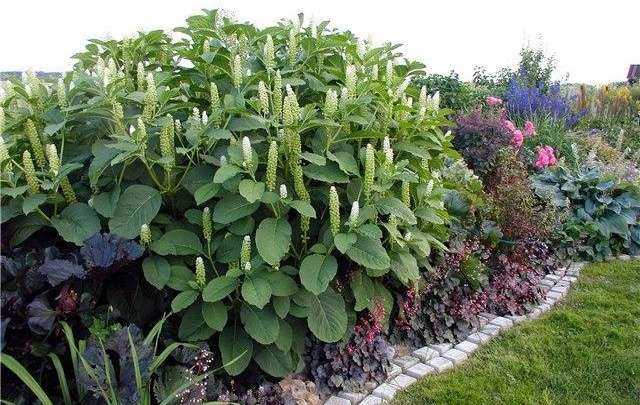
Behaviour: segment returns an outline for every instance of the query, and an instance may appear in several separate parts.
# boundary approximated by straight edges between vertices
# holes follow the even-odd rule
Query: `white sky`
[[[365,39],[369,35],[377,42],[403,43],[405,54],[426,64],[430,72],[447,73],[453,68],[465,79],[470,79],[474,65],[484,65],[491,71],[503,66],[516,64],[519,48],[525,43],[540,44],[558,59],[557,79],[563,79],[568,72],[570,82],[602,83],[624,80],[630,63],[640,63],[640,0],[564,0],[443,0],[435,1],[403,0],[383,1],[311,0],[250,1],[246,0],[84,0],[80,1],[18,0],[2,0],[0,6],[0,71],[32,69],[50,71],[67,70],[73,63],[71,56],[82,48],[88,38],[121,37],[139,30],[168,29],[181,25],[185,18],[204,8],[223,8],[233,13],[238,20],[251,22],[261,26],[270,25],[282,18],[290,18],[301,12],[317,21],[331,20],[336,27],[349,29]]]

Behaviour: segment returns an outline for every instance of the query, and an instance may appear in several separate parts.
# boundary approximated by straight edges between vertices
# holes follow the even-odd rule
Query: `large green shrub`
[[[430,173],[441,166],[443,154],[455,155],[442,128],[450,124],[433,100],[410,83],[412,78],[423,73],[421,63],[396,63],[395,46],[373,47],[359,43],[351,33],[328,30],[326,22],[301,28],[302,19],[262,29],[224,18],[214,10],[188,19],[186,27],[176,29],[177,40],[158,30],[123,40],[91,40],[72,71],[54,86],[29,75],[22,81],[11,81],[3,101],[2,217],[10,245],[18,245],[44,228],[54,229],[64,241],[79,245],[97,232],[106,230],[126,238],[139,238],[148,251],[141,268],[147,282],[169,295],[173,312],[180,318],[178,339],[190,341],[209,340],[220,349],[223,362],[245,355],[225,370],[236,376],[253,360],[270,375],[283,376],[298,367],[306,329],[323,342],[336,342],[348,336],[356,313],[383,302],[387,319],[392,311],[394,286],[411,286],[428,266],[432,248],[442,249],[447,215],[440,197],[438,179]]]

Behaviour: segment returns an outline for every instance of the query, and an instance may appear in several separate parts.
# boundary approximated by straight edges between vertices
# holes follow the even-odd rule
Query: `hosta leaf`
[[[375,286],[372,280],[365,274],[361,271],[357,271],[352,274],[350,284],[356,302],[354,307],[355,311],[360,311],[371,306],[371,302],[375,295]]]
[[[203,253],[203,248],[199,238],[195,233],[182,229],[176,229],[166,233],[159,239],[155,241],[151,244],[150,249],[156,253],[163,256],[170,255],[195,255]]]
[[[249,274],[246,276],[241,289],[242,296],[247,303],[262,309],[270,300],[272,291],[271,290],[271,286],[264,273],[260,273]]]
[[[271,344],[267,346],[258,345],[254,358],[262,370],[274,377],[281,378],[293,372],[293,362],[290,353],[279,350],[276,345]]]
[[[347,316],[344,301],[341,295],[329,289],[317,296],[312,296],[312,303],[308,308],[308,314],[307,321],[309,328],[316,337],[322,341],[330,343],[339,341],[343,336],[347,329]]]
[[[234,291],[238,284],[238,279],[225,276],[221,276],[213,279],[206,285],[202,292],[203,300],[206,302],[215,302],[221,300],[227,296],[233,291]]]
[[[160,193],[153,188],[145,185],[132,185],[125,190],[120,197],[109,223],[109,227],[111,232],[126,238],[132,239],[138,236],[142,225],[151,223],[159,211],[162,201]]]
[[[168,261],[163,257],[155,255],[151,255],[145,259],[142,264],[143,272],[146,280],[157,289],[161,290],[167,283],[171,275],[171,267]]]
[[[229,224],[237,220],[252,214],[257,210],[260,204],[259,202],[250,203],[239,194],[233,194],[224,198],[217,203],[213,211],[212,220],[217,223],[224,224]]]
[[[305,176],[309,178],[327,183],[349,183],[349,176],[342,172],[336,163],[332,162],[327,162],[327,164],[323,166],[312,164],[307,165],[303,169]]]
[[[104,192],[92,197],[92,202],[91,206],[101,215],[106,218],[112,218],[120,196],[120,188],[116,186],[112,191],[108,192]]]
[[[202,308],[202,315],[207,325],[211,328],[217,331],[222,331],[226,324],[228,319],[228,315],[226,306],[220,301],[211,303],[207,302],[203,303]]]
[[[233,377],[243,372],[249,364],[253,354],[253,342],[240,325],[234,322],[232,325],[228,325],[220,334],[219,339],[219,347],[222,358],[223,365],[227,373]]]
[[[326,163],[326,158],[323,156],[314,153],[308,152],[303,152],[301,155],[302,159],[303,159],[309,162],[320,166],[324,166]]]
[[[240,132],[266,128],[262,118],[258,117],[239,117],[231,119],[227,128],[232,132]]]
[[[32,213],[26,216],[20,216],[10,223],[8,234],[11,235],[10,245],[13,247],[21,243],[30,237],[34,233],[49,224],[39,215]]]
[[[216,332],[207,326],[202,315],[202,303],[197,304],[193,305],[186,310],[181,321],[178,332],[178,336],[181,340],[190,341],[202,341],[211,337]]]
[[[171,304],[172,312],[177,313],[187,308],[193,304],[197,300],[200,295],[200,292],[196,290],[187,290],[180,293],[172,300]]]
[[[247,304],[243,304],[240,312],[240,316],[246,332],[255,340],[260,343],[265,345],[274,343],[278,336],[279,332],[279,321],[274,311],[268,306],[262,309],[257,308]]]
[[[82,203],[74,203],[65,208],[59,215],[51,218],[51,223],[65,241],[73,243],[80,246],[87,239],[100,231],[101,227],[99,218],[93,209],[86,204]]]
[[[307,290],[317,295],[325,291],[331,281],[335,276],[337,272],[337,261],[335,257],[316,254],[311,255],[306,257],[301,264],[299,273],[301,282]]]
[[[239,192],[248,202],[252,203],[260,200],[265,190],[265,184],[261,182],[256,182],[250,179],[245,179],[240,182],[239,187]]]
[[[413,213],[410,208],[406,206],[403,202],[398,199],[390,196],[375,202],[375,205],[379,212],[384,215],[393,214],[398,218],[409,224],[413,225],[417,223],[416,219]]]
[[[387,270],[390,266],[390,259],[380,241],[363,235],[358,235],[356,243],[352,245],[346,253],[352,260],[368,269],[375,270]]]
[[[291,240],[292,229],[288,221],[283,219],[267,218],[261,222],[256,232],[256,246],[259,254],[267,263],[273,266],[278,265],[282,258],[287,254]]]

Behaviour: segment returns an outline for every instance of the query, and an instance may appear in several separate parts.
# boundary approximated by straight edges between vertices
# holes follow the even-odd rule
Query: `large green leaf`
[[[349,183],[349,176],[342,171],[336,163],[332,162],[327,162],[327,164],[323,166],[312,164],[307,165],[303,169],[305,176],[309,178],[327,183]]]
[[[288,275],[281,271],[276,271],[267,274],[267,278],[271,285],[271,291],[274,296],[285,297],[290,296],[296,293],[298,286],[294,280]]]
[[[193,305],[186,310],[181,321],[178,332],[178,336],[181,340],[192,341],[202,341],[211,337],[216,332],[206,324],[202,314],[202,303],[197,304]]]
[[[337,260],[331,255],[325,255],[313,254],[306,257],[301,264],[299,273],[302,284],[308,290],[317,295],[323,293],[327,288],[332,279],[334,278],[337,272]]]
[[[260,345],[257,348],[254,358],[262,370],[274,377],[280,378],[286,376],[294,371],[293,362],[289,352],[282,352],[276,345],[272,344],[267,346]]]
[[[369,269],[376,270],[387,270],[390,266],[390,260],[386,251],[379,240],[370,238],[363,235],[358,235],[357,241],[348,249],[346,254],[355,262]]]
[[[200,295],[200,292],[196,290],[187,290],[180,293],[172,300],[171,304],[171,308],[174,313],[177,313],[187,308],[193,304],[197,299]]]
[[[82,245],[84,241],[95,234],[100,231],[101,227],[99,218],[93,209],[86,204],[82,203],[74,203],[65,208],[60,214],[50,219],[51,223],[65,241],[73,243],[77,245]]]
[[[259,308],[263,308],[270,300],[272,292],[271,286],[264,273],[265,272],[254,272],[246,276],[241,289],[242,296],[246,302]]]
[[[284,219],[266,218],[261,222],[256,232],[256,247],[261,257],[270,265],[275,266],[279,264],[281,260],[288,252],[291,239],[292,230],[290,224]]]
[[[322,341],[330,343],[339,341],[344,335],[347,329],[348,320],[344,301],[341,295],[329,289],[317,296],[312,296],[311,300],[311,304],[308,308],[308,314],[307,321],[309,328],[316,337]]]
[[[203,303],[202,308],[202,315],[207,325],[211,328],[218,331],[222,331],[226,324],[228,319],[228,315],[226,306],[220,301],[210,303],[212,302],[207,302]]]
[[[34,194],[28,196],[24,198],[22,205],[24,215],[27,215],[35,210],[47,200],[47,195],[43,194]]]
[[[35,232],[48,225],[47,221],[39,215],[32,213],[26,216],[21,216],[9,223],[7,234],[11,235],[10,245],[13,247],[28,239]]]
[[[371,279],[361,271],[356,271],[351,276],[350,285],[356,302],[354,307],[355,311],[360,311],[371,306],[371,302],[375,295],[375,286]]]
[[[168,261],[163,257],[155,255],[149,255],[143,262],[142,266],[145,279],[153,286],[160,290],[167,284],[171,275],[171,267]]]
[[[195,233],[182,229],[176,229],[165,233],[162,237],[151,244],[150,249],[156,253],[163,256],[170,255],[195,255],[203,253],[203,248],[199,238]]]
[[[410,208],[406,206],[403,202],[398,199],[394,197],[389,196],[378,201],[374,204],[380,213],[385,215],[392,214],[407,223],[413,225],[417,223],[416,218]]]
[[[213,211],[212,220],[217,223],[224,224],[229,224],[239,219],[252,214],[257,210],[260,204],[259,202],[255,202],[251,203],[249,202],[239,194],[233,194],[224,198],[217,203]]]
[[[278,336],[279,332],[279,321],[274,311],[270,306],[260,309],[244,303],[241,308],[240,315],[243,324],[246,331],[253,339],[262,344],[269,344],[274,343]]]
[[[120,197],[113,213],[113,217],[109,221],[109,227],[111,232],[126,238],[134,238],[138,236],[142,225],[151,223],[159,211],[162,201],[160,193],[153,188],[145,185],[132,185],[125,190]]]
[[[220,334],[219,339],[219,347],[222,358],[223,365],[227,373],[233,377],[243,372],[249,364],[253,354],[253,342],[240,325],[234,322],[232,325],[228,325]]]
[[[257,182],[253,180],[249,179],[245,179],[240,182],[239,187],[239,192],[248,202],[252,203],[257,201],[261,199],[263,194],[265,190],[265,184],[261,182]]]
[[[391,254],[391,268],[400,281],[405,285],[409,285],[416,281],[420,278],[420,275],[416,259],[411,253],[406,251],[402,252],[395,252]]]
[[[233,291],[234,291],[238,284],[238,279],[230,277],[225,276],[221,276],[213,279],[206,285],[202,292],[203,300],[206,302],[215,302],[221,300],[227,296]]]

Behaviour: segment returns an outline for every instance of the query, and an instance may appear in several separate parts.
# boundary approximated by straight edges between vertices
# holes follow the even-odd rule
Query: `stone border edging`
[[[342,392],[327,399],[323,405],[377,405],[391,400],[397,392],[416,382],[422,377],[434,373],[439,373],[454,367],[463,362],[480,346],[485,344],[502,331],[528,319],[536,319],[548,311],[560,300],[566,296],[572,284],[576,282],[581,270],[589,262],[574,262],[565,268],[561,268],[552,273],[547,274],[538,285],[545,294],[545,301],[532,308],[530,312],[525,315],[516,316],[508,315],[503,317],[488,313],[480,313],[481,325],[478,331],[469,335],[465,340],[454,345],[450,343],[429,345],[415,350],[409,355],[402,356],[392,359],[392,368],[387,380],[368,394],[347,392]],[[616,258],[625,261],[632,259],[630,255],[621,255]],[[640,257],[634,256],[634,260]]]

